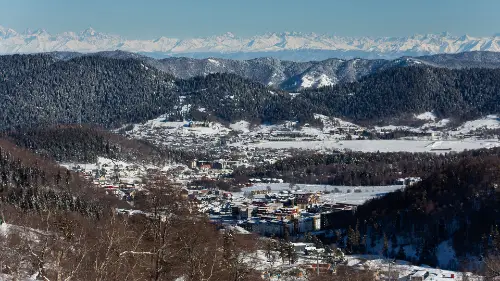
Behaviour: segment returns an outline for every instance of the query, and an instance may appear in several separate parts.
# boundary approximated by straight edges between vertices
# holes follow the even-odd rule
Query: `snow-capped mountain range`
[[[455,36],[447,33],[438,34],[416,35],[405,37],[347,37],[310,33],[285,32],[281,33],[268,33],[245,38],[228,33],[222,35],[200,38],[182,39],[162,37],[152,40],[135,40],[98,32],[90,28],[81,32],[66,32],[58,34],[52,34],[42,29],[20,32],[0,26],[0,54],[49,52],[58,51],[93,52],[115,50],[152,54],[159,56],[223,57],[228,58],[251,58],[268,54],[283,59],[304,60],[306,55],[308,60],[314,59],[319,53],[328,52],[328,56],[344,57],[389,58],[404,56],[426,55],[440,53],[454,53],[470,51],[487,51],[500,52],[500,33],[490,37]],[[319,55],[320,59],[326,55]]]

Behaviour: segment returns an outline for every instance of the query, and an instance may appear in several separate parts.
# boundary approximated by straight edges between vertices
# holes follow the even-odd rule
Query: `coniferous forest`
[[[315,113],[350,120],[377,124],[428,111],[434,111],[440,117],[452,117],[463,121],[498,112],[500,102],[497,94],[500,88],[500,70],[475,68],[465,69],[434,68],[429,66],[418,66],[397,67],[362,78],[358,81],[334,86],[302,91],[299,95],[290,95],[286,92],[268,87],[232,74],[211,74],[186,80],[178,79],[157,69],[145,66],[140,60],[131,58],[119,59],[94,56],[83,56],[64,61],[45,54],[4,56],[0,56],[0,103],[2,114],[1,129],[26,128],[64,124],[96,124],[106,128],[115,128],[125,124],[138,123],[166,113],[172,121],[184,118],[203,118],[196,109],[203,107],[206,113],[220,120],[232,123],[243,120],[260,123],[274,123],[287,120],[297,120],[303,123],[313,122]],[[189,105],[189,110],[182,110],[183,105]]]

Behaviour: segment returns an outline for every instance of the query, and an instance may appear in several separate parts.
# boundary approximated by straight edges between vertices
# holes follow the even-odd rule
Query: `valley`
[[[27,280],[50,276],[87,275],[98,280],[145,280],[156,274],[167,280],[182,280],[188,271],[193,281],[208,279],[212,268],[220,276],[242,275],[245,280],[282,280],[308,280],[354,276],[360,280],[407,278],[421,274],[440,280],[482,280],[498,257],[497,215],[500,143],[499,70],[493,53],[474,53],[388,60],[332,60],[320,62],[296,63],[267,59],[250,61],[174,59],[157,60],[125,52],[108,52],[89,55],[60,53],[0,56],[0,106],[2,113],[0,151],[2,241],[2,274],[9,277],[18,274]],[[272,80],[274,70],[258,77],[267,63],[276,64],[282,73],[298,68],[297,72]],[[482,67],[463,68],[475,58]],[[81,264],[74,269],[74,262],[65,263],[61,255]],[[57,240],[78,247],[57,247]],[[23,236],[23,228],[34,235]]]
[[[425,1],[372,0],[248,1],[215,0],[205,1],[0,0],[0,281],[500,281],[500,32],[500,2],[488,0],[463,1],[453,0]]]

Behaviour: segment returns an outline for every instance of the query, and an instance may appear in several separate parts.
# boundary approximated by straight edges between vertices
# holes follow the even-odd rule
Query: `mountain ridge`
[[[248,37],[240,37],[231,33],[206,37],[180,39],[176,38],[162,37],[150,40],[127,39],[119,36],[99,32],[91,28],[78,32],[66,32],[58,34],[51,34],[45,30],[39,29],[34,31],[28,30],[20,33],[12,29],[0,26],[0,54],[48,52],[57,51],[68,51],[87,52],[108,51],[117,49],[134,52],[169,56],[206,54],[242,56],[262,52],[272,54],[276,52],[315,51],[336,51],[339,57],[352,58],[357,54],[363,57],[393,58],[408,55],[429,55],[439,53],[454,53],[470,51],[489,51],[500,52],[500,36],[494,35],[490,37],[455,36],[448,33],[419,35],[415,35],[403,37],[352,37],[312,33],[284,32],[266,33]],[[303,61],[307,52],[299,56]],[[290,53],[284,57],[291,57]]]
[[[244,120],[254,124],[268,123],[273,124],[290,120],[312,124],[317,121],[313,114],[320,114],[352,121],[383,123],[406,118],[424,112],[434,112],[441,118],[455,118],[469,120],[489,114],[498,114],[500,110],[498,95],[500,87],[500,69],[469,68],[463,69],[438,68],[420,64],[407,67],[393,68],[366,76],[355,82],[292,93],[273,88],[232,73],[217,73],[185,79],[180,79],[147,65],[141,60],[133,58],[110,58],[94,56],[82,56],[67,60],[58,60],[49,54],[0,56],[0,108],[3,113],[1,130],[42,127],[60,124],[95,124],[114,129],[126,124],[139,123],[164,115],[166,120],[215,120],[232,123]]]
[[[162,59],[156,59],[136,53],[132,53],[118,50],[94,53],[91,55],[120,59],[139,59],[149,66],[170,74],[180,79],[188,79],[198,76],[204,76],[214,73],[231,73],[260,83],[264,85],[290,91],[295,91],[310,88],[316,88],[357,81],[365,76],[396,67],[402,67],[423,64],[435,67],[441,67],[453,69],[470,68],[500,68],[500,53],[490,52],[471,52],[455,54],[446,54],[418,57],[403,57],[393,60],[376,59],[372,60],[362,59],[349,59],[331,58],[320,61],[297,62],[268,57],[257,58],[248,60],[236,60],[213,58],[197,59],[182,57],[174,57]],[[57,59],[66,60],[87,55],[82,53],[68,52],[52,52],[51,55]]]

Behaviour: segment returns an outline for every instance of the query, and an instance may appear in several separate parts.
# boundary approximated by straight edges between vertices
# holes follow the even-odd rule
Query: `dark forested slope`
[[[158,71],[147,69],[138,61],[132,60],[121,60],[93,57],[84,57],[66,61],[61,61],[35,68],[15,77],[0,80],[0,104],[2,113],[1,128],[7,128],[13,126],[35,126],[39,124],[49,125],[56,123],[91,123],[104,124],[111,127],[124,122],[136,122],[159,115],[172,108],[176,100],[172,93],[173,78]]]
[[[0,140],[0,203],[10,205],[27,212],[43,212],[49,210],[55,210],[67,212],[76,212],[86,216],[97,217],[107,211],[109,206],[120,204],[114,197],[108,197],[102,192],[94,189],[91,183],[86,182],[78,175],[59,166],[54,162],[39,157],[24,149],[4,140]]]
[[[369,241],[380,241],[385,238],[390,242],[385,255],[394,257],[405,253],[398,248],[410,245],[415,248],[416,262],[433,265],[438,265],[437,256],[443,254],[438,251],[439,244],[448,241],[452,245],[457,257],[452,264],[440,266],[455,268],[460,266],[460,262],[470,259],[474,256],[484,256],[489,251],[491,241],[488,237],[491,232],[500,221],[500,195],[499,191],[500,177],[500,161],[498,155],[483,154],[464,158],[435,172],[418,184],[408,187],[404,190],[391,193],[381,198],[372,200],[357,208],[356,216],[360,233],[359,237],[367,236]],[[375,249],[367,245],[362,246],[354,237],[350,236],[347,243],[359,250],[365,247]],[[373,246],[376,242],[367,242]]]
[[[423,66],[415,66],[389,69],[366,77],[357,82],[305,91],[296,96],[264,86],[233,74],[215,74],[183,80],[177,79],[145,64],[138,58],[113,58],[98,56],[82,56],[67,60],[56,60],[51,55],[18,55],[0,57],[1,72],[0,81],[0,129],[23,128],[77,123],[96,124],[109,128],[129,123],[138,123],[166,113],[170,119],[191,119],[215,118],[227,122],[246,121],[272,123],[287,120],[297,120],[303,123],[314,122],[314,113],[337,117],[360,122],[375,123],[381,120],[389,122],[395,119],[412,118],[413,114],[432,111],[443,117],[470,119],[486,114],[500,112],[500,69],[467,69],[453,70]]]
[[[89,163],[95,162],[99,156],[114,159],[135,162],[143,162],[161,165],[169,161],[181,162],[182,163],[187,162],[196,157],[193,152],[173,150],[168,148],[160,148],[141,140],[129,139],[121,135],[115,134],[100,128],[76,125],[60,125],[47,128],[31,129],[13,131],[5,132],[3,137],[20,147],[30,150],[39,156],[60,162],[66,162]]]
[[[272,178],[281,178],[287,182],[314,184],[369,186],[387,185],[394,184],[396,180],[402,177],[420,177],[425,178],[434,172],[463,159],[470,159],[492,155],[500,156],[500,148],[485,149],[466,151],[459,153],[454,152],[445,154],[400,152],[376,152],[372,153],[356,152],[316,153],[307,151],[296,152],[294,156],[277,161],[276,163],[236,170],[234,174],[238,176]]]
[[[323,114],[341,116],[355,120],[373,120],[388,119],[413,114],[432,111],[443,117],[472,118],[487,114],[500,112],[500,69],[468,69],[454,70],[424,66],[396,68],[364,78],[359,82],[307,91],[297,97],[312,103],[315,107],[322,108]]]

